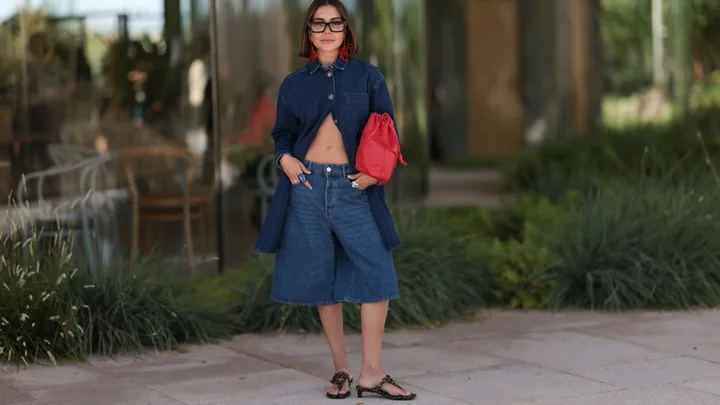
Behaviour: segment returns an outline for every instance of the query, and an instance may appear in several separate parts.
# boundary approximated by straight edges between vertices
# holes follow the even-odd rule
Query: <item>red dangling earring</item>
[[[339,57],[344,61],[346,62],[349,58],[350,48],[351,50],[351,44],[347,44],[341,48],[339,53]]]
[[[311,61],[315,61],[317,59],[317,55],[315,49],[313,48],[315,47],[311,45],[310,54],[308,58],[307,59]]]

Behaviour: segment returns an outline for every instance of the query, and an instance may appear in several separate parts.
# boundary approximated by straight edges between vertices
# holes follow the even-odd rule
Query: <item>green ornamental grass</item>
[[[720,240],[716,237],[720,229],[720,194],[711,179],[696,187],[680,184],[670,186],[661,184],[661,180],[647,180],[639,184],[618,184],[611,188],[599,191],[583,199],[577,207],[567,212],[558,224],[548,231],[547,241],[550,250],[560,258],[560,263],[548,270],[548,276],[557,284],[550,298],[555,307],[576,307],[618,310],[645,308],[685,309],[693,307],[713,307],[720,304]]]
[[[103,266],[94,274],[88,270],[83,259],[73,256],[73,235],[38,238],[38,232],[30,232],[29,239],[24,239],[17,227],[2,237],[2,252],[0,256],[0,363],[28,364],[41,360],[55,363],[59,358],[82,359],[93,353],[108,355],[151,348],[158,350],[167,350],[180,343],[209,341],[214,338],[228,336],[236,330],[233,319],[226,310],[194,294],[167,269],[146,263],[130,267],[119,261]]]

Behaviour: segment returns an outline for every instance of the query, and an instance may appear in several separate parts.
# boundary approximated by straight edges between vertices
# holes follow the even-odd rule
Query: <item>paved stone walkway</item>
[[[428,193],[422,201],[425,206],[437,208],[460,207],[476,207],[480,206],[490,209],[499,209],[505,204],[513,201],[516,197],[509,191],[502,173],[495,169],[460,169],[438,168],[430,168],[428,175]]]
[[[414,404],[439,405],[481,404],[494,405],[718,405],[720,399],[720,310],[677,313],[633,313],[619,314],[516,312],[493,312],[472,324],[456,324],[437,329],[394,332],[386,335],[385,361],[388,371],[402,384],[419,395]],[[349,398],[338,402],[323,398],[333,367],[323,337],[316,335],[289,335],[253,336],[244,335],[215,345],[187,347],[179,351],[113,360],[97,358],[86,364],[68,364],[56,368],[36,366],[24,371],[0,373],[0,405],[26,405],[255,405],[390,404],[378,398]],[[361,347],[359,335],[348,336],[349,357],[353,372],[359,372]]]

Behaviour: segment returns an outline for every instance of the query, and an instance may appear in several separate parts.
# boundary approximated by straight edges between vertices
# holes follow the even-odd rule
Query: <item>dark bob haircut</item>
[[[301,50],[298,56],[305,58],[309,58],[312,44],[309,38],[309,24],[318,8],[326,5],[335,7],[338,11],[342,19],[346,23],[345,36],[345,44],[351,44],[350,49],[348,51],[348,57],[354,57],[358,52],[357,35],[349,19],[349,14],[343,3],[339,0],[314,0],[310,5],[307,11],[304,22],[303,27],[301,43]]]

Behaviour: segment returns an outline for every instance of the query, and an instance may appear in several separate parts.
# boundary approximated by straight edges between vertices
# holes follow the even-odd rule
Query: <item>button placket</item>
[[[328,98],[331,102],[332,107],[331,108],[332,113],[336,127],[338,123],[337,105],[338,104],[334,103],[336,90],[336,82],[334,74],[334,68],[335,67],[331,66],[327,73],[327,77],[329,78],[329,83],[331,90]]]

